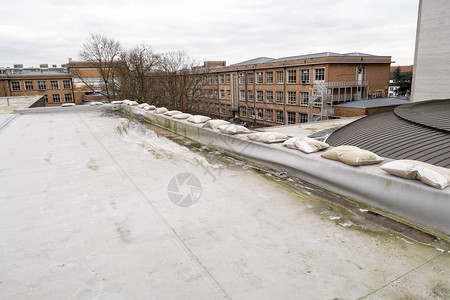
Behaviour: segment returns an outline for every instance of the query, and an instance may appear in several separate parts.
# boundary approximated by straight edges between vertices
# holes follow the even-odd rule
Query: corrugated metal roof
[[[438,100],[442,102],[429,101],[422,103],[417,103],[400,106],[396,109],[404,117],[400,117],[393,111],[378,114],[363,118],[339,129],[332,134],[326,141],[333,146],[348,145],[353,145],[376,153],[381,156],[396,159],[412,159],[421,161],[448,168],[450,168],[450,133],[447,127],[449,124],[450,106],[450,100]],[[410,120],[405,120],[406,116]]]
[[[257,58],[256,58],[242,62],[230,65],[231,66],[241,66],[255,64],[266,63],[274,60],[273,58],[265,57],[259,57]]]

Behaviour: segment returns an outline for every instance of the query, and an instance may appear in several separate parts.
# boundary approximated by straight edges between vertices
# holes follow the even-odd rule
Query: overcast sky
[[[196,60],[226,60],[228,65],[261,56],[276,58],[321,52],[336,52],[340,53],[355,52],[392,56],[395,65],[413,65],[418,4],[418,0],[238,0],[166,0],[162,1],[148,0],[81,0],[73,1],[51,0],[13,0],[1,4],[2,18],[0,26],[0,66],[5,67],[18,63],[28,66],[37,66],[42,63],[57,64],[67,63],[69,57],[78,60],[80,47],[87,39],[90,32],[102,34],[120,41],[126,47],[132,47],[143,42],[152,46],[155,52],[175,50],[184,50]]]

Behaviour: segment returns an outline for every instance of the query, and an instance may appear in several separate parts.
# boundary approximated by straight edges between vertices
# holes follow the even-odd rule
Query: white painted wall
[[[450,0],[420,0],[417,30],[412,92],[411,101],[415,102],[434,99],[446,99],[450,98]]]

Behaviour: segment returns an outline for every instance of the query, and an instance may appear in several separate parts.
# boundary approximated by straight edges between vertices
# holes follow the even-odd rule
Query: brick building
[[[63,68],[56,70],[50,70],[44,67],[44,68],[27,69],[19,68],[3,69],[0,75],[0,97],[17,96],[41,95],[45,97],[46,106],[58,106],[64,103],[74,103],[74,97],[72,80],[72,76]]]
[[[383,97],[388,93],[391,56],[377,56],[359,53],[342,54],[326,52],[314,54],[275,59],[262,57],[228,66],[223,62],[205,62],[204,67],[199,69],[203,76],[204,83],[201,100],[195,103],[192,108],[192,112],[224,118],[238,115],[250,125],[259,126],[266,126],[299,123],[336,117],[333,112],[333,104],[356,100]]]

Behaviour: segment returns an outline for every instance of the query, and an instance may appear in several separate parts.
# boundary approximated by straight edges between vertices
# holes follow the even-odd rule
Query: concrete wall
[[[443,237],[450,235],[450,201],[450,188],[439,190],[425,185],[416,181],[403,179],[390,175],[379,168],[379,165],[356,167],[349,166],[342,163],[321,158],[319,153],[305,154],[299,151],[287,149],[278,144],[266,144],[249,141],[245,135],[232,136],[223,134],[216,130],[201,128],[202,125],[193,124],[184,120],[175,120],[169,117],[142,110],[136,107],[122,106],[124,110],[130,113],[143,116],[148,122],[189,138],[203,144],[221,149],[233,154],[265,162],[299,178],[371,206],[377,211]]]
[[[411,101],[415,102],[433,99],[445,99],[450,98],[450,66],[448,63],[450,56],[450,26],[450,1],[446,0],[420,0],[419,7],[418,23],[417,27],[415,55]]]

